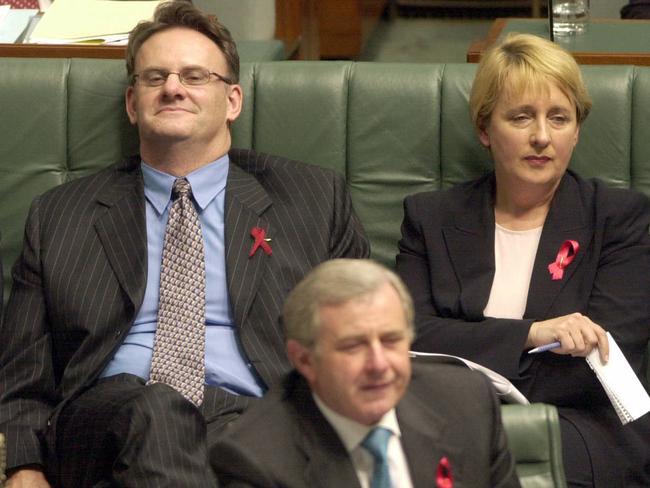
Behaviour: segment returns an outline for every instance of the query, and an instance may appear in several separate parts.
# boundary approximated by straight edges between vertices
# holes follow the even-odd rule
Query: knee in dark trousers
[[[205,422],[199,410],[171,387],[161,384],[145,386],[144,381],[131,375],[120,375],[99,382],[64,408],[57,423],[56,446],[59,465],[57,485],[64,487],[108,486],[161,487],[205,487],[216,486],[216,479],[207,461],[206,432]]]

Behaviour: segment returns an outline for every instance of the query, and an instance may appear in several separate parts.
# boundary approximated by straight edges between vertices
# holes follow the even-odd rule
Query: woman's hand
[[[579,313],[571,314],[533,323],[530,328],[526,344],[528,348],[536,347],[558,341],[562,346],[551,351],[558,354],[569,354],[573,356],[584,357],[588,355],[594,347],[598,347],[601,359],[606,363],[609,355],[609,347],[606,332],[603,328],[593,322],[587,317]]]

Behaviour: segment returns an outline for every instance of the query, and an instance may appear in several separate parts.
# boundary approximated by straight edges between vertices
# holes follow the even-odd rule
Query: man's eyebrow
[[[362,341],[366,339],[366,335],[364,334],[352,334],[350,335],[346,335],[335,338],[335,343],[339,344],[338,343],[350,341]]]
[[[159,66],[153,65],[155,66],[147,66],[142,68],[141,71],[149,71],[153,70],[160,71],[170,71],[165,68]]]

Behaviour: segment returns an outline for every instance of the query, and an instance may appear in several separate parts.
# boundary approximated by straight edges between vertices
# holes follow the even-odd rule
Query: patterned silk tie
[[[374,459],[374,468],[370,488],[391,488],[391,483],[387,451],[388,447],[388,442],[393,433],[389,430],[381,427],[374,427],[364,439],[361,444],[366,450],[370,452]]]
[[[173,199],[165,232],[160,281],[158,319],[151,366],[149,383],[159,382],[172,386],[197,406],[202,404],[205,378],[204,352],[205,346],[205,266],[203,241],[199,219],[191,198],[191,186],[185,178],[178,178],[174,183],[172,195]]]

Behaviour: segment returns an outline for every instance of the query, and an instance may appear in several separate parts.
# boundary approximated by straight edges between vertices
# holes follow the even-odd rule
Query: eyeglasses
[[[133,81],[135,83],[139,79],[142,84],[149,87],[159,87],[166,83],[168,77],[172,74],[178,75],[180,82],[186,86],[198,86],[207,84],[213,76],[231,86],[234,82],[230,79],[204,68],[198,67],[187,67],[178,72],[173,72],[161,69],[148,69],[138,74],[133,74]]]

